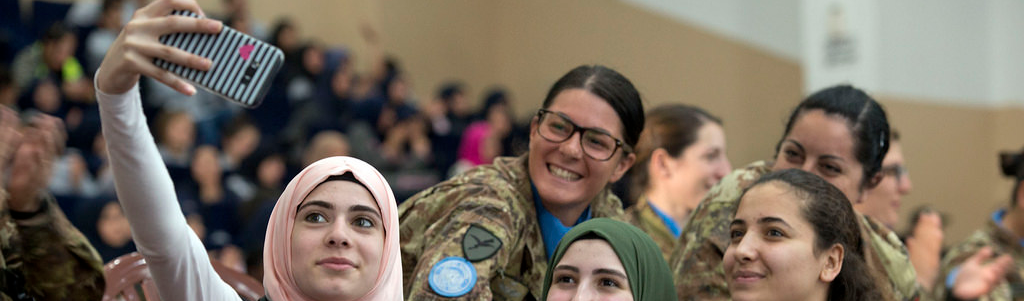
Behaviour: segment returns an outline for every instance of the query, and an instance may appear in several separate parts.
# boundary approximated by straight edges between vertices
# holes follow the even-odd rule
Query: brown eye
[[[766,231],[766,236],[773,238],[778,238],[785,237],[785,235],[782,231],[775,229],[768,229],[770,230]]]
[[[370,228],[374,227],[374,223],[370,219],[363,217],[357,217],[352,223],[352,225],[363,228]]]
[[[745,234],[745,232],[740,230],[734,230],[730,231],[730,237],[733,243],[737,243]]]
[[[316,212],[314,212],[307,214],[304,218],[305,222],[318,223],[324,223],[328,222],[325,216],[321,214]]]
[[[621,286],[616,280],[608,278],[605,278],[600,280],[599,284],[600,286],[616,288],[621,288]]]

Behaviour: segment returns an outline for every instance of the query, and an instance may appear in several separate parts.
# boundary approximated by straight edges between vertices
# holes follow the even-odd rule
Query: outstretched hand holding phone
[[[154,59],[162,59],[180,65],[203,71],[209,70],[213,65],[210,60],[164,44],[159,41],[160,36],[171,33],[190,32],[214,34],[220,32],[223,25],[220,21],[209,19],[170,15],[173,10],[188,10],[203,15],[202,10],[193,0],[158,0],[136,11],[132,18],[125,26],[108,51],[96,75],[96,85],[103,94],[122,94],[132,89],[143,75],[153,78],[185,95],[194,95],[196,88],[175,74],[154,64]]]

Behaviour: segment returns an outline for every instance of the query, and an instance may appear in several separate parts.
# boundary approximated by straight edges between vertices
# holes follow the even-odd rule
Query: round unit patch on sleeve
[[[465,257],[471,262],[476,262],[490,258],[502,247],[502,241],[488,230],[475,224],[470,226],[463,236],[461,244]]]
[[[472,290],[477,280],[477,273],[474,266],[464,258],[451,256],[442,259],[432,267],[428,276],[428,281],[432,290],[439,295],[445,297],[458,297],[464,295]]]

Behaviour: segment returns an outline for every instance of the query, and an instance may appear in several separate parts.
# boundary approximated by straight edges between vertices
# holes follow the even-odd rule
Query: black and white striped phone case
[[[225,25],[218,34],[189,33],[178,33],[161,36],[160,42],[209,59],[214,63],[208,72],[185,67],[160,59],[155,59],[155,64],[176,74],[182,78],[207,90],[249,108],[255,107],[259,105],[284,61],[284,55],[280,49]],[[172,15],[177,15],[200,18],[198,14],[188,11],[173,11]]]

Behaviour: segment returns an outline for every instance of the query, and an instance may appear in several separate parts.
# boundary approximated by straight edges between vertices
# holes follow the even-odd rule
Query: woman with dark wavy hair
[[[798,169],[789,169],[767,174],[754,183],[741,197],[737,212],[730,225],[730,243],[724,255],[724,266],[733,300],[882,300],[883,296],[877,289],[863,257],[862,244],[857,216],[850,203],[842,192],[818,176]]]

